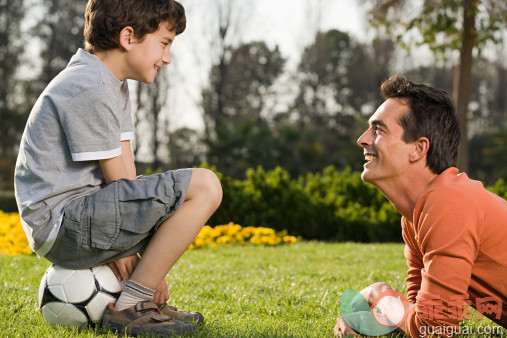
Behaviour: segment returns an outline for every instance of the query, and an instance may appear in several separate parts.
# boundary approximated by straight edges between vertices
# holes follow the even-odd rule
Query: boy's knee
[[[207,169],[199,168],[193,170],[188,192],[187,193],[189,198],[195,198],[197,197],[205,199],[214,209],[218,208],[222,200],[222,189],[220,181],[214,172]]]

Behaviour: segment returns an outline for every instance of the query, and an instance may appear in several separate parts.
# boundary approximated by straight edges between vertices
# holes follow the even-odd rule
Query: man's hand
[[[134,271],[140,259],[137,254],[133,254],[135,255],[128,256],[108,263],[109,267],[113,270],[119,281],[127,282]]]
[[[370,306],[371,307],[375,300],[384,292],[390,290],[394,290],[386,283],[382,282],[378,282],[371,285],[360,291],[361,294],[363,295],[367,302]]]
[[[380,282],[371,285],[367,287],[360,292],[367,302],[370,307],[377,301],[379,296],[385,292],[390,290],[394,290],[386,283]],[[334,330],[335,337],[343,337],[348,335],[352,335],[356,337],[362,336],[353,330],[345,321],[342,316],[337,319],[337,323]],[[403,322],[397,330],[403,334],[405,334],[406,330],[405,322]],[[409,310],[415,305],[409,303]],[[397,332],[395,331],[388,335],[397,334]]]
[[[344,317],[338,317],[336,325],[334,328],[334,336],[337,337],[346,337],[347,335],[351,335],[358,338],[359,334],[358,333],[351,329],[349,325],[347,324],[343,318]]]
[[[164,280],[166,279],[162,280],[158,287],[156,288],[153,300],[154,303],[160,306],[166,304],[169,298],[168,287],[166,281]]]

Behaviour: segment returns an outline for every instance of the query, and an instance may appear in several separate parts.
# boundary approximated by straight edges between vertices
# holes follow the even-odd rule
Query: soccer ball
[[[105,265],[100,266],[89,269],[77,270],[69,270],[53,264],[47,270],[42,278],[39,289],[39,306],[43,316],[46,321],[51,324],[83,327],[87,325],[93,326],[101,320],[108,304],[117,300],[124,286],[117,278],[109,266]]]

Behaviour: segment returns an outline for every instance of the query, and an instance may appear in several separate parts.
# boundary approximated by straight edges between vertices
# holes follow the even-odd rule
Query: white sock
[[[132,280],[130,280],[126,283],[125,287],[117,301],[114,308],[119,311],[126,309],[135,305],[139,302],[148,300],[149,301],[153,300],[153,296],[155,292],[155,290],[146,287]]]

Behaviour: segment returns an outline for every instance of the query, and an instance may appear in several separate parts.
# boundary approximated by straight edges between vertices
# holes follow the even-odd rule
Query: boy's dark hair
[[[170,25],[170,30],[180,34],[186,29],[186,23],[185,10],[179,2],[174,0],[89,0],[86,6],[84,36],[86,43],[86,50],[90,52],[107,50],[120,48],[119,38],[119,34],[122,29],[127,26],[131,26],[134,30],[135,37],[142,40],[145,35],[152,33],[158,30],[160,22],[168,22]]]
[[[395,98],[404,100],[409,107],[409,111],[401,117],[399,123],[405,131],[402,138],[404,142],[412,142],[421,137],[427,137],[429,141],[430,145],[427,155],[427,165],[434,174],[441,174],[444,170],[457,165],[458,148],[460,140],[460,128],[452,99],[446,91],[426,85],[414,83],[398,75],[394,75],[381,84],[381,93],[384,99]]]

